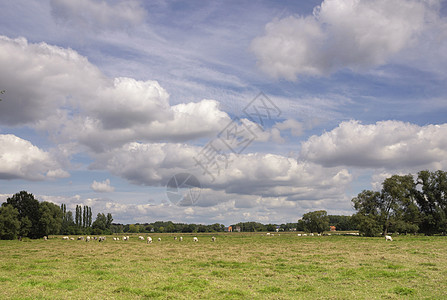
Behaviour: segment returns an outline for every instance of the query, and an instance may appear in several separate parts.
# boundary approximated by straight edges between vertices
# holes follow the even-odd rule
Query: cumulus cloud
[[[112,2],[108,1],[82,0],[75,1],[65,0],[51,0],[50,3],[53,17],[60,23],[69,26],[74,26],[82,28],[84,30],[91,30],[95,31],[102,30],[107,30],[126,29],[136,25],[142,23],[146,16],[146,12],[139,2],[131,0],[127,1]]]
[[[66,171],[62,170],[58,162],[54,160],[50,154],[38,148],[28,141],[11,134],[2,134],[0,137],[0,179],[15,179],[42,180],[48,178],[59,178],[68,177],[69,175]]]
[[[106,79],[97,68],[90,64],[86,58],[81,56],[71,49],[65,49],[44,43],[32,44],[23,38],[11,39],[4,36],[0,36],[0,82],[2,82],[2,88],[7,90],[7,94],[1,103],[0,116],[0,123],[6,125],[15,125],[32,124],[40,120],[45,119],[60,107],[66,105],[68,100],[75,95],[84,101],[91,98],[97,87],[106,85]]]
[[[420,168],[441,169],[447,167],[447,141],[445,137],[447,133],[447,124],[420,126],[399,121],[383,121],[368,125],[364,125],[357,121],[343,122],[336,128],[319,136],[312,136],[302,144],[300,157],[327,167],[344,166],[375,168],[382,168],[390,170],[403,168],[408,169]]]
[[[95,181],[91,184],[91,188],[96,192],[101,193],[108,192],[112,192],[116,189],[110,185],[110,181],[109,179],[105,179],[107,180],[101,182]]]
[[[290,130],[292,135],[297,137],[302,135],[303,133],[303,124],[293,119],[288,119],[284,121],[276,124],[275,125],[274,127],[278,128],[280,130]]]
[[[48,130],[59,143],[72,143],[84,145],[97,152],[104,151],[111,147],[118,147],[133,140],[146,141],[184,141],[212,136],[221,130],[230,120],[228,114],[220,110],[218,101],[212,100],[204,100],[197,102],[184,103],[173,106],[169,105],[169,94],[155,81],[142,81],[124,77],[116,78],[108,78],[85,58],[74,51],[42,43],[38,44],[28,43],[25,38],[13,39],[2,36],[0,40],[0,82],[8,92],[1,104],[0,123],[6,125],[18,125],[29,124],[41,130]]]
[[[384,64],[394,55],[412,44],[424,30],[427,15],[432,14],[436,6],[423,1],[409,0],[397,0],[393,1],[381,0],[368,1],[362,0],[326,0],[314,9],[313,16],[291,16],[281,19],[274,20],[266,25],[264,35],[256,38],[252,41],[251,48],[257,57],[260,68],[274,77],[281,77],[294,81],[298,75],[324,75],[345,68],[349,68],[355,71]]]
[[[95,162],[91,168],[104,169],[133,183],[141,185],[160,186],[166,185],[171,177],[179,173],[190,173],[197,177],[203,187],[216,191],[223,191],[228,194],[241,195],[255,195],[267,197],[284,197],[292,201],[328,198],[338,198],[344,193],[344,189],[352,180],[351,174],[345,168],[325,168],[317,164],[294,160],[280,155],[251,153],[243,154],[230,153],[216,157],[215,161],[203,168],[198,164],[203,154],[203,148],[181,144],[163,143],[138,143],[134,142],[95,156]]]

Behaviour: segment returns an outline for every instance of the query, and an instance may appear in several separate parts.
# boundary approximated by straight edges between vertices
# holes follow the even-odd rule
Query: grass
[[[58,237],[52,237],[48,240],[0,241],[0,299],[227,299],[447,299],[447,237],[399,236],[391,243],[382,238],[368,238],[353,236],[298,237],[294,234],[275,235],[234,233],[218,234],[216,243],[211,242],[211,235],[198,235],[199,243],[193,243],[191,235],[184,235],[184,242],[173,240],[174,234],[152,234],[155,242],[149,245],[133,236],[129,242],[115,241],[109,237],[104,243],[75,241],[65,241]],[[163,237],[161,242],[156,241],[159,236]]]

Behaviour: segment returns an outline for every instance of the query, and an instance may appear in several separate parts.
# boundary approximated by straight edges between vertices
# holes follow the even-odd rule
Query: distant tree
[[[303,215],[302,220],[304,223],[304,227],[305,231],[321,233],[329,229],[329,219],[325,210],[319,210],[321,211],[316,211],[307,213]]]
[[[357,212],[353,217],[354,221],[357,225],[361,234],[367,236],[376,236],[380,235],[383,231],[383,226],[381,209],[380,204],[381,202],[380,197],[381,197],[380,193],[368,190],[364,190],[355,197],[352,201]]]
[[[76,232],[74,228],[76,227],[73,216],[73,214],[71,211],[67,211],[64,216],[62,222],[61,229],[61,233],[59,233],[65,235],[70,234],[75,234]]]
[[[108,213],[106,219],[106,228],[109,229],[110,229],[110,227],[113,221],[113,218],[111,213]]]
[[[100,234],[105,230],[107,229],[107,219],[104,213],[98,213],[97,216],[96,220],[93,222],[92,227],[94,230],[94,232],[100,232],[99,234]],[[96,228],[96,231],[95,230]]]
[[[60,209],[60,207],[55,204],[48,202],[41,202],[39,207],[40,213],[40,221],[41,233],[42,237],[43,235],[58,234],[60,231],[62,226],[63,220],[63,213]]]
[[[352,216],[338,215],[328,215],[329,219],[329,225],[331,226],[335,226],[337,230],[342,231],[350,230],[354,230],[358,229],[352,220]]]
[[[91,207],[88,207],[88,215],[87,213],[88,219],[87,226],[90,227],[92,226],[92,214]]]
[[[7,91],[4,90],[0,90],[0,95],[5,93]],[[2,101],[1,97],[0,100],[1,101]]]
[[[138,233],[139,231],[139,226],[135,224],[129,224],[129,227],[128,232],[133,233]]]
[[[83,207],[83,211],[82,226],[83,228],[87,227],[86,220],[87,222],[87,206],[84,205]]]
[[[19,211],[11,205],[6,205],[1,207],[0,208],[0,239],[7,239],[9,240],[16,239],[20,231]]]
[[[400,228],[412,228],[414,233],[418,231],[419,216],[418,211],[414,197],[416,188],[412,175],[408,175],[402,176],[398,175],[394,175],[384,180],[380,200],[381,219],[384,225],[383,235],[386,235],[390,229],[392,229],[394,225],[398,224]]]
[[[270,224],[266,225],[267,232],[268,231],[275,231],[276,230],[276,226],[273,224]]]
[[[416,193],[416,200],[421,214],[420,231],[427,235],[431,235],[437,233],[447,234],[447,172],[440,170],[433,172],[426,170],[418,172],[417,185],[420,187]]]
[[[35,199],[33,195],[25,191],[22,191],[5,200],[7,201],[1,205],[11,205],[18,210],[19,214],[20,228],[20,235],[27,236],[31,238],[38,238],[43,236],[40,231],[40,227],[39,224],[40,218],[39,201]]]

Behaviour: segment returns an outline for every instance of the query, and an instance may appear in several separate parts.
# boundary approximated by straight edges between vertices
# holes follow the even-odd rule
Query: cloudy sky
[[[210,224],[218,222],[227,225],[240,221],[258,221],[264,223],[294,222],[306,212],[324,209],[330,214],[353,214],[351,199],[364,189],[380,189],[380,184],[386,176],[447,168],[447,2],[433,0],[367,0],[281,1],[179,1],[17,0],[0,2],[0,90],[5,90],[0,103],[0,201],[21,190],[31,192],[40,200],[64,203],[72,210],[79,204],[91,206],[94,214],[111,212],[116,222],[129,223],[165,220]],[[183,187],[177,191],[173,182]]]

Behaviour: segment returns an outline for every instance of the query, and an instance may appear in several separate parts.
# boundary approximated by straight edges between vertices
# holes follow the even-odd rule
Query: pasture
[[[386,242],[384,238],[368,238],[356,236],[314,236],[300,237],[291,233],[269,236],[264,233],[226,233],[213,235],[218,239],[213,243],[210,234],[151,234],[152,244],[139,240],[137,235],[131,236],[130,241],[115,241],[109,236],[105,242],[92,241],[62,240],[62,236],[51,236],[48,240],[0,241],[0,299],[7,299],[447,299],[447,237],[402,236],[393,237],[394,242]],[[183,242],[174,240],[174,236],[183,236]],[[193,242],[193,236],[198,236],[198,242]]]

